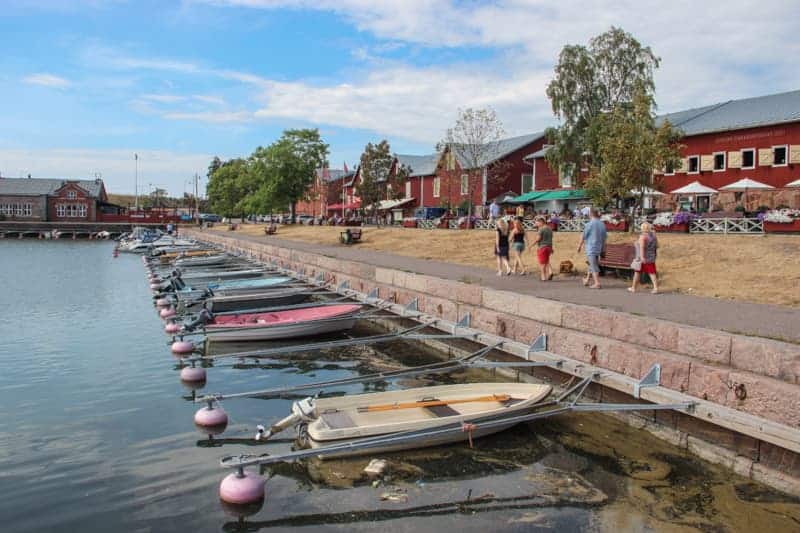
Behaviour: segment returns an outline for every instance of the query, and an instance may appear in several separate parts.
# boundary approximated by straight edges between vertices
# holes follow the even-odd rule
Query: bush
[[[736,205],[734,211],[739,212],[745,212],[745,210],[744,206],[740,205]]]
[[[770,210],[770,208],[769,207],[765,205],[762,205],[758,207],[757,211],[760,212],[766,212]]]
[[[785,204],[782,204],[777,206],[776,205],[775,210],[787,209],[791,209],[790,208],[789,206]]]

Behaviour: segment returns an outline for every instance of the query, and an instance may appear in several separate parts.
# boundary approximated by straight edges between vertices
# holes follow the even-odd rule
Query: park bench
[[[618,275],[633,272],[631,265],[636,255],[634,244],[607,244],[605,250],[605,254],[600,258],[599,263],[602,269],[616,272]]]
[[[354,243],[359,242],[362,236],[362,231],[359,227],[359,229],[350,229],[340,232],[340,242],[344,244],[349,245]]]

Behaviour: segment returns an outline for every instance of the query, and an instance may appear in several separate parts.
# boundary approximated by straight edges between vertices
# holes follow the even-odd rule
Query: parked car
[[[432,207],[421,207],[416,209],[414,214],[414,218],[419,219],[427,220],[436,219],[441,217],[448,211],[444,208]]]
[[[215,214],[214,214],[203,213],[199,214],[199,220],[203,222],[222,222],[223,218],[219,215]]]
[[[310,215],[298,215],[296,219],[297,219],[297,223],[305,225],[312,225],[314,220],[314,217]]]

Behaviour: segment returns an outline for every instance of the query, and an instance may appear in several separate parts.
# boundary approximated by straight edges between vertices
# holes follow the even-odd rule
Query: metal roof
[[[532,143],[544,137],[544,131],[534,133],[505,139],[491,143],[487,143],[490,150],[486,155],[480,166],[485,166],[494,162],[504,157],[528,144]],[[470,163],[463,160],[462,154],[455,151],[460,167],[467,169]]]
[[[440,155],[436,154],[423,155],[423,156],[403,154],[395,154],[399,164],[407,166],[411,170],[410,177],[427,176],[435,174]]]
[[[328,169],[328,176],[325,178],[323,169],[317,169],[317,176],[323,179],[328,182],[333,182],[342,179],[345,175],[344,170],[340,169]]]
[[[52,195],[68,182],[74,183],[86,191],[92,197],[99,198],[100,196],[103,184],[101,180],[78,180],[56,179],[26,178],[8,178],[2,177],[0,180],[0,195],[26,195],[30,196],[47,195]]]
[[[800,121],[800,90],[763,96],[728,101],[708,106],[661,115],[657,119],[658,123],[668,119],[673,126],[681,129],[687,136],[694,135]]]

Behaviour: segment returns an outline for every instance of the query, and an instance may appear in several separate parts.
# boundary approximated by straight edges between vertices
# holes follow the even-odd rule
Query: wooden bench
[[[340,232],[340,242],[344,244],[349,245],[354,243],[359,242],[362,236],[362,231],[359,227],[358,229],[349,229],[345,231]]]
[[[600,258],[599,263],[603,270],[614,270],[618,275],[622,273],[627,274],[633,272],[631,265],[636,255],[634,244],[606,244],[605,256]]]

